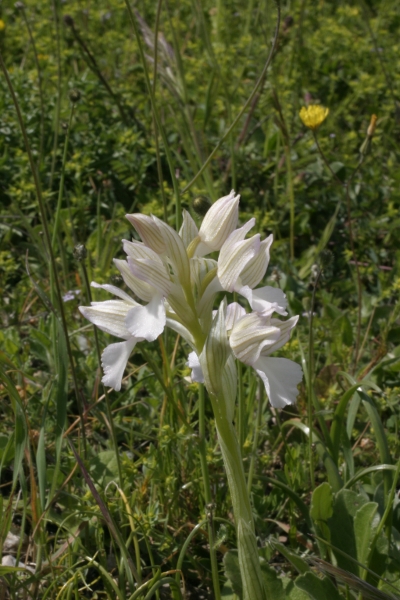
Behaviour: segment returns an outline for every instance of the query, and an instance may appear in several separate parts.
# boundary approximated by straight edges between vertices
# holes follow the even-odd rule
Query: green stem
[[[61,105],[61,83],[62,79],[61,62],[61,39],[59,23],[59,16],[57,4],[57,0],[53,0],[52,3],[56,33],[57,61],[57,97],[54,118],[54,134],[52,154],[49,184],[49,189],[52,190],[54,178],[57,152],[60,117]]]
[[[144,72],[147,90],[150,98],[153,115],[163,142],[165,155],[168,163],[175,196],[176,220],[176,230],[179,231],[181,224],[181,207],[180,194],[171,153],[170,146],[159,116],[152,87],[150,81],[146,60],[140,34],[134,14],[129,2],[129,0],[125,0],[125,1],[137,41],[140,56]]]
[[[259,384],[259,392],[256,397],[257,403],[258,401],[256,426],[254,436],[253,442],[252,453],[248,475],[247,482],[247,491],[250,496],[251,491],[254,472],[256,461],[257,451],[259,439],[259,436],[262,424],[262,409],[263,405],[264,385],[260,379]]]
[[[212,403],[219,441],[225,466],[232,502],[236,528],[240,570],[243,589],[243,600],[266,600],[266,596],[260,566],[252,510],[250,502],[239,444],[233,424],[227,419],[224,400],[210,393],[210,398]]]
[[[287,169],[287,185],[289,198],[290,208],[290,258],[293,262],[294,258],[294,232],[295,210],[294,197],[293,180],[293,176],[291,160],[290,149],[289,143],[284,142],[284,146]]]
[[[215,548],[215,538],[211,507],[212,503],[211,489],[206,455],[205,416],[205,399],[204,386],[200,384],[199,387],[199,449],[202,474],[204,491],[204,496],[207,513],[211,516],[207,519],[208,527],[208,532],[210,551],[210,556],[214,594],[215,600],[221,600],[219,577],[218,574],[218,565]]]
[[[313,445],[313,396],[314,392],[313,388],[314,366],[314,354],[313,331],[313,314],[314,310],[316,289],[321,275],[321,270],[319,270],[313,287],[312,297],[310,309],[309,326],[308,360],[308,380],[307,413],[309,432],[308,438],[309,462],[311,489],[314,490],[315,486],[314,468]]]
[[[64,191],[65,171],[67,159],[68,145],[69,143],[70,131],[72,123],[75,105],[71,102],[71,108],[68,123],[65,140],[62,161],[62,167],[61,174],[58,197],[55,216],[53,230],[52,241],[52,245],[53,251],[55,248],[55,244],[58,232],[58,228],[63,196]]]
[[[39,158],[38,165],[40,170],[43,159],[44,139],[44,119],[45,111],[44,104],[42,75],[40,66],[36,47],[32,30],[30,26],[29,21],[27,17],[24,5],[21,2],[22,6],[22,12],[23,16],[28,32],[29,37],[32,45],[34,57],[35,65],[37,70],[38,76],[39,99],[40,101],[40,137],[39,154]]]

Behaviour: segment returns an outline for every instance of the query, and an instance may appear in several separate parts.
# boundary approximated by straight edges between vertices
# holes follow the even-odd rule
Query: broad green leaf
[[[355,536],[353,519],[358,509],[367,502],[365,497],[358,495],[354,492],[349,490],[343,489],[336,495],[333,506],[333,513],[331,518],[327,521],[331,534],[331,542],[333,546],[333,550],[339,567],[352,573],[358,576],[358,567],[354,561],[357,560],[357,548]],[[339,550],[335,552],[335,546]]]
[[[285,600],[285,593],[282,580],[278,575],[275,569],[266,563],[263,563],[261,566],[262,574],[265,586],[266,593],[266,597],[276,600]]]
[[[331,487],[326,481],[319,486],[315,489],[312,495],[310,512],[311,518],[315,521],[326,521],[332,516],[333,512],[333,496]]]
[[[354,529],[357,551],[357,558],[358,562],[366,566],[368,566],[367,562],[369,553],[370,545],[373,538],[379,521],[379,518],[377,514],[378,519],[374,518],[377,512],[378,504],[375,502],[368,502],[361,507],[356,513],[354,520]]]
[[[238,553],[237,550],[229,550],[224,556],[223,560],[224,566],[225,575],[229,581],[232,589],[234,593],[238,596],[240,600],[242,599],[242,583],[240,574]]]
[[[300,589],[306,592],[312,600],[343,600],[343,596],[338,591],[330,579],[326,577],[321,578],[311,572],[309,572],[298,577],[295,581],[295,585]]]

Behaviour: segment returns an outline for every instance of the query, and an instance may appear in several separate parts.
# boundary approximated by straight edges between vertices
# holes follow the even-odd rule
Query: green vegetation
[[[280,31],[274,40],[278,12],[274,0],[256,2],[183,0],[154,3],[138,1],[130,15],[124,0],[26,2],[0,4],[1,93],[0,98],[0,401],[0,598],[56,600],[85,597],[119,599],[180,598],[233,600],[242,596],[231,504],[210,401],[190,378],[187,345],[169,331],[152,343],[141,342],[130,359],[121,391],[106,393],[101,382],[100,352],[116,338],[96,329],[78,313],[78,306],[110,298],[103,290],[90,288],[90,281],[124,286],[112,258],[124,258],[121,241],[135,235],[125,213],[154,214],[178,229],[183,207],[201,224],[191,205],[199,195],[214,201],[234,188],[241,195],[240,222],[255,217],[260,237],[275,236],[265,284],[281,287],[287,295],[290,315],[301,315],[290,342],[277,354],[302,364],[304,375],[297,403],[280,411],[271,408],[262,385],[251,367],[240,366],[235,418],[252,505],[268,599],[319,600],[400,597],[400,507],[397,491],[399,476],[400,376],[400,169],[400,14],[397,0],[282,1]],[[302,105],[321,104],[330,112],[316,132],[306,128],[298,115]],[[379,118],[373,135],[366,136],[373,113]],[[202,475],[206,462],[210,486]]]

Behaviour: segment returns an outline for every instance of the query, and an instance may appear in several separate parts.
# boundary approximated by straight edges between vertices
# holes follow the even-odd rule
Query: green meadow
[[[193,600],[386,600],[400,598],[400,34],[400,8],[397,0],[214,0],[136,0],[64,0],[11,2],[2,0],[0,14],[0,600],[156,599]],[[272,286],[287,303],[287,316],[274,315],[271,324],[299,315],[290,337],[272,355],[301,365],[304,376],[284,409],[272,405],[269,391],[250,360],[240,360],[227,329],[223,334],[235,383],[227,423],[239,449],[240,492],[251,509],[256,547],[247,553],[262,575],[263,595],[252,596],[243,565],[237,506],[221,437],[221,404],[209,385],[196,382],[187,360],[191,349],[184,332],[166,328],[150,342],[144,334],[127,359],[119,392],[103,384],[108,346],[122,341],[84,318],[78,307],[111,300],[107,289],[90,286],[91,282],[120,289],[144,306],[148,300],[135,296],[113,261],[126,259],[122,240],[145,241],[124,215],[153,215],[179,232],[183,213],[200,230],[205,211],[234,188],[240,199],[237,228],[255,218],[250,236],[273,237],[268,267],[257,286]],[[210,346],[227,298],[261,321],[238,288],[219,287],[206,319],[204,348]],[[216,345],[210,367],[219,378],[227,363]],[[207,269],[216,263],[221,245],[209,250]],[[198,295],[215,272],[196,283]],[[172,282],[176,263],[164,261]],[[315,106],[317,120],[306,120]],[[289,385],[278,372],[278,385]]]

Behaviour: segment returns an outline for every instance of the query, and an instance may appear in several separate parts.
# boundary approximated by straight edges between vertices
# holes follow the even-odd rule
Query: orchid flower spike
[[[179,233],[156,217],[139,214],[126,215],[143,241],[122,241],[127,260],[114,260],[129,293],[111,285],[91,284],[114,295],[116,299],[92,303],[91,307],[79,307],[83,316],[104,331],[123,340],[109,345],[102,353],[103,383],[117,391],[121,389],[123,375],[130,355],[139,341],[153,342],[167,326],[180,334],[190,347],[189,363],[194,381],[214,382],[213,388],[224,390],[216,384],[222,376],[234,390],[235,358],[254,368],[263,381],[272,406],[281,407],[294,402],[297,395],[297,386],[302,376],[300,366],[287,359],[270,357],[271,353],[279,349],[288,341],[290,333],[297,321],[297,316],[284,321],[271,317],[274,312],[285,317],[287,305],[286,297],[280,289],[269,286],[257,287],[264,278],[269,263],[272,235],[262,241],[259,234],[245,238],[255,224],[254,217],[237,229],[239,197],[233,189],[230,194],[219,199],[208,210],[199,229],[187,211],[183,211],[183,223]],[[213,310],[216,294],[223,291],[239,293],[250,306],[250,313],[238,303],[219,305],[218,328],[215,324],[216,314]],[[216,351],[217,343],[222,343],[226,360],[218,373],[214,365],[218,362],[210,355]],[[208,253],[219,251],[218,259],[205,257]],[[203,373],[204,364],[207,372]]]

